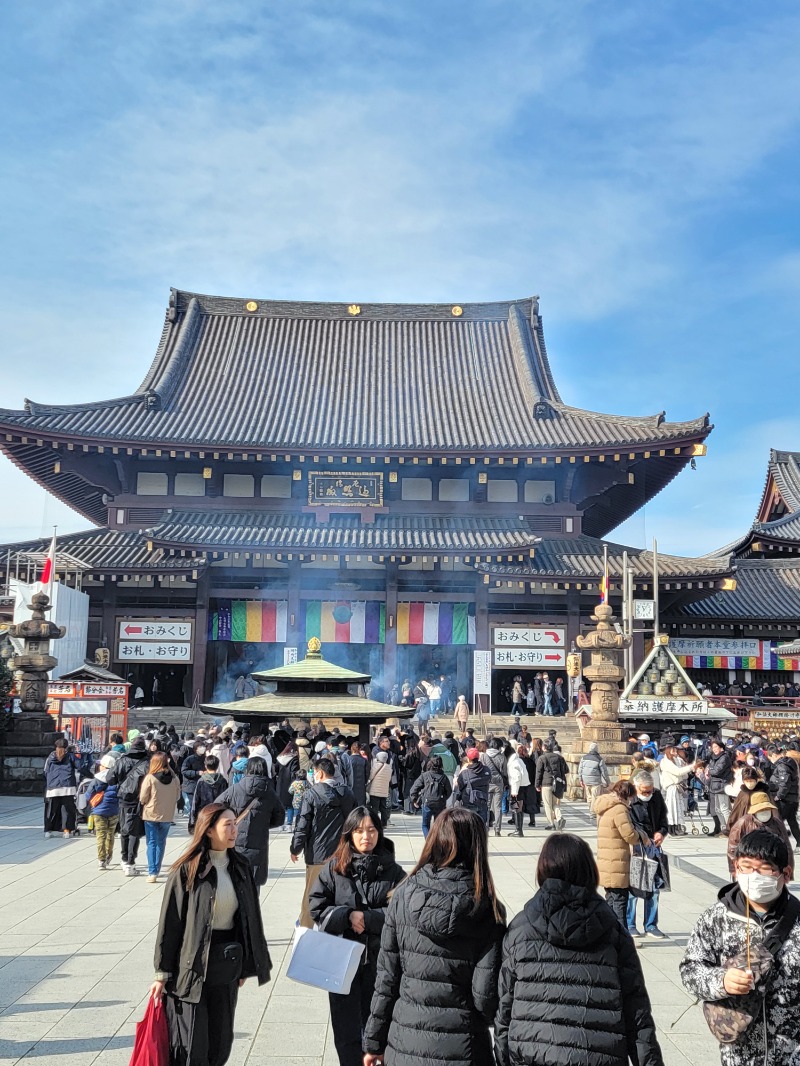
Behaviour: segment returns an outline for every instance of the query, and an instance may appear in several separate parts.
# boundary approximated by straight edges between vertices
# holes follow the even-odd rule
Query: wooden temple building
[[[0,410],[0,448],[15,465],[86,518],[92,528],[59,539],[72,576],[90,597],[89,652],[108,646],[112,668],[166,703],[231,699],[238,677],[283,666],[316,635],[328,661],[373,677],[372,698],[382,698],[406,678],[445,677],[447,690],[473,693],[473,650],[490,650],[494,709],[506,710],[502,695],[514,674],[542,669],[564,676],[564,655],[596,605],[603,564],[603,537],[650,500],[705,449],[709,418],[670,423],[663,413],[640,417],[601,414],[562,403],[546,348],[537,298],[465,305],[388,305],[282,302],[211,297],[172,289],[159,348],[138,390],[129,396],[68,406],[28,401],[22,411]],[[774,457],[760,517],[746,541],[704,558],[660,557],[660,610],[676,635],[751,632],[761,573],[782,574],[800,564],[797,460]],[[652,595],[652,558],[647,551],[629,548],[638,595]],[[47,547],[39,541],[0,547],[0,571],[35,553]],[[613,604],[624,548],[609,544]],[[785,623],[784,641],[796,636],[800,606]],[[547,631],[546,648],[536,646],[536,635]]]

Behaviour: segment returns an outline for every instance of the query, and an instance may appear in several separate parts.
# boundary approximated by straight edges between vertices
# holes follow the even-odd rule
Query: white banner
[[[499,667],[510,667],[521,666],[541,668],[545,670],[549,668],[556,669],[566,667],[566,650],[560,650],[544,648],[494,648],[494,666]]]
[[[706,716],[709,712],[709,706],[706,700],[642,698],[632,698],[620,701],[619,714],[621,719],[648,717],[679,717]],[[727,717],[728,715],[717,711],[718,717]]]
[[[284,665],[296,664],[298,660],[298,651],[297,647],[284,647],[283,651]]]
[[[473,692],[477,695],[486,695],[491,694],[491,652],[482,650],[477,650],[473,652],[474,657],[473,678]]]
[[[673,654],[680,656],[702,656],[761,657],[761,643],[760,639],[740,638],[717,638],[713,637],[697,638],[671,637],[669,643],[669,647]]]
[[[566,643],[565,634],[565,629],[560,627],[538,627],[534,628],[518,627],[494,627],[493,632],[493,642],[494,646],[511,647],[528,647],[541,648],[545,647],[564,648]]]
[[[118,619],[118,641],[136,642],[149,641],[167,642],[182,641],[191,642],[193,635],[193,621],[179,620],[148,618]]]
[[[190,663],[192,659],[192,644],[185,642],[154,642],[120,641],[118,648],[117,660],[122,661]]]

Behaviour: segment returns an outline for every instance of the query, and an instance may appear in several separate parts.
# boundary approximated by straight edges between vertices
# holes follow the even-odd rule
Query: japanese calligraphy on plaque
[[[332,506],[374,507],[383,505],[383,473],[357,473],[327,472],[323,473],[309,472],[309,505]]]

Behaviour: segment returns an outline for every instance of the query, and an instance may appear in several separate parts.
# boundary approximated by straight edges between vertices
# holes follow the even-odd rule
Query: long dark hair
[[[365,806],[360,806],[353,809],[347,817],[343,825],[341,838],[333,857],[333,868],[335,872],[344,875],[348,873],[353,859],[359,854],[353,844],[353,835],[365,818],[369,818],[378,833],[378,838],[374,852],[383,851],[384,837],[383,828],[380,820]]]
[[[447,808],[435,818],[417,864],[412,872],[412,877],[428,864],[437,870],[452,866],[460,866],[472,871],[474,910],[487,898],[491,903],[495,919],[499,923],[504,922],[504,909],[498,898],[489,865],[486,828],[482,820],[476,813],[460,807]]]
[[[208,854],[211,849],[208,834],[224,812],[235,814],[229,807],[216,803],[211,803],[202,808],[196,820],[192,841],[183,853],[176,859],[171,868],[171,873],[183,867],[186,869],[186,884],[187,890],[191,891],[194,885],[200,867],[208,861]]]

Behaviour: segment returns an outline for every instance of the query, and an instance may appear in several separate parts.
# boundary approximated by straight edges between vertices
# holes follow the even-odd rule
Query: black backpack
[[[422,805],[426,806],[432,809],[439,807],[444,807],[446,800],[446,779],[443,773],[436,777],[430,776],[423,789],[420,797]]]
[[[147,773],[149,766],[149,759],[142,759],[135,764],[128,773],[124,780],[118,788],[118,799],[122,802],[132,804],[138,802],[142,782]]]

